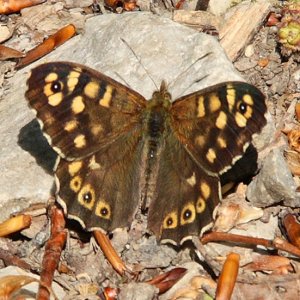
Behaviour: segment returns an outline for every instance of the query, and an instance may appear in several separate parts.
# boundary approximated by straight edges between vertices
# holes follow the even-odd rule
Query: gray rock
[[[118,299],[127,300],[151,300],[156,298],[154,297],[158,295],[158,290],[156,287],[149,284],[143,283],[138,283],[132,282],[122,287],[119,296],[118,294]]]
[[[177,256],[177,251],[168,245],[161,245],[157,244],[155,236],[150,236],[152,237],[142,239],[136,243],[132,243],[130,248],[125,254],[124,252],[124,257],[127,262],[131,264],[138,264],[146,268],[155,268],[159,267],[161,268],[168,267],[173,259]]]
[[[84,35],[78,35],[39,61],[16,73],[10,80],[10,89],[0,103],[0,129],[1,141],[0,162],[2,175],[0,179],[0,221],[8,217],[11,212],[18,211],[32,203],[39,202],[44,202],[48,199],[53,182],[51,171],[55,161],[55,154],[42,136],[34,117],[27,106],[24,96],[26,88],[26,78],[31,68],[43,62],[62,60],[72,61],[88,65],[124,83],[120,78],[124,78],[130,87],[139,92],[149,99],[153,92],[160,84],[163,79],[170,83],[170,92],[176,97],[223,81],[234,80],[243,80],[234,69],[218,42],[212,37],[198,32],[167,19],[150,14],[138,12],[119,15],[109,14],[92,18],[87,21]],[[156,83],[156,87],[141,65],[121,38],[127,41]],[[191,64],[208,53],[211,53],[193,65]],[[206,77],[196,83],[194,81]],[[183,73],[189,67],[188,71]]]
[[[295,207],[299,207],[300,203],[300,195],[296,191],[297,186],[294,181],[291,173],[284,159],[282,152],[278,149],[273,149],[268,155],[264,162],[259,174],[253,180],[248,187],[246,195],[253,206],[262,207],[266,207],[281,202],[286,206]]]

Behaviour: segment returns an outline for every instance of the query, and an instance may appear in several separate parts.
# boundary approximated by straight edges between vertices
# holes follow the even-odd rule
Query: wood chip
[[[229,11],[227,15],[232,14],[230,18],[226,20],[225,24],[222,27],[219,34],[220,38],[220,42],[226,52],[228,57],[234,62],[242,51],[247,45],[256,33],[270,11],[272,5],[267,1],[263,0],[261,1],[249,2],[245,2],[233,8]]]

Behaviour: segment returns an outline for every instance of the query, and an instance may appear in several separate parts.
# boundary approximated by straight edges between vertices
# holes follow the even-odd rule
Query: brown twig
[[[0,224],[0,237],[6,236],[12,233],[14,233],[26,228],[28,228],[31,224],[32,219],[31,216],[25,215],[19,215],[15,217],[13,217],[7,220]]]
[[[115,250],[111,244],[110,241],[106,235],[99,231],[93,231],[95,238],[104,254],[107,259],[116,271],[122,276],[124,275],[126,270],[128,271],[128,270],[125,264]]]
[[[56,32],[56,33],[52,35],[36,47],[26,53],[25,57],[21,58],[15,68],[18,69],[22,68],[36,60],[44,56],[52,51],[56,48],[61,45],[72,37],[76,34],[76,29],[74,25],[70,24],[69,24]]]
[[[56,270],[60,259],[61,253],[66,241],[67,233],[65,229],[65,221],[63,211],[54,206],[51,211],[51,234],[50,238],[47,242],[45,247],[45,251],[42,264],[42,269],[40,279],[40,283],[38,292],[36,300],[48,300],[50,296],[51,286],[53,279],[55,270]]]
[[[240,255],[235,253],[229,253],[223,266],[218,282],[216,294],[216,300],[227,300],[231,299],[231,297],[236,281],[236,280],[238,273],[239,267]]]
[[[285,215],[282,221],[283,224],[286,230],[286,231],[288,238],[292,244],[299,248],[300,248],[300,225],[296,218],[293,214],[288,214],[286,215]]]
[[[30,270],[31,268],[31,266],[23,260],[18,257],[15,255],[11,254],[6,250],[0,249],[0,259],[3,260],[4,264],[7,266],[12,265],[17,266],[25,270]]]
[[[46,1],[47,0],[21,0],[23,1],[17,0],[0,0],[0,14],[8,14],[12,13],[17,12],[26,7],[30,7],[35,5],[40,4]]]
[[[206,234],[201,238],[201,243],[205,244],[209,242],[232,242],[253,245],[257,246],[259,245],[263,246],[267,248],[271,248],[285,251],[294,255],[300,257],[300,249],[299,249],[286,241],[280,238],[276,238],[273,240],[268,240],[263,238],[259,238],[251,237],[240,235],[221,232],[211,232]]]

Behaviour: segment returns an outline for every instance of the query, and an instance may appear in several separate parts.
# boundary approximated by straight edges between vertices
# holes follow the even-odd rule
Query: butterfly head
[[[153,104],[150,106],[162,106],[168,109],[169,108],[171,107],[171,102],[172,98],[170,93],[168,92],[167,85],[165,81],[162,81],[161,85],[159,90],[154,92],[152,96],[151,103]]]

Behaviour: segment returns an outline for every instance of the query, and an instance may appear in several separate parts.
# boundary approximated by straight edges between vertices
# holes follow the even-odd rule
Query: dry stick
[[[221,232],[212,232],[205,234],[201,239],[201,243],[205,244],[209,242],[233,242],[253,245],[257,246],[259,245],[263,246],[267,248],[272,248],[285,251],[296,256],[300,257],[300,249],[296,247],[284,240],[280,238],[276,238],[273,240],[268,240],[263,238],[259,238],[251,237],[240,235]]]
[[[29,264],[23,260],[16,256],[11,254],[6,250],[2,249],[0,249],[0,259],[4,261],[4,263],[6,266],[11,265],[17,266],[25,270],[31,270],[31,268],[30,264]]]
[[[93,233],[102,251],[107,259],[113,267],[121,276],[124,275],[125,271],[129,271],[125,265],[125,264],[115,250],[111,244],[110,241],[106,235],[99,231],[95,230]]]
[[[292,214],[289,214],[285,215],[282,221],[283,224],[287,234],[288,238],[292,244],[299,248],[300,248],[300,225],[296,218],[297,217]]]
[[[232,295],[238,273],[239,267],[240,255],[235,253],[231,253],[229,254],[228,254],[220,275],[218,281],[217,289],[216,294],[216,300],[226,300],[231,299],[231,295]]]
[[[0,224],[0,237],[2,237],[22,230],[23,229],[30,227],[32,219],[31,216],[27,215],[18,215],[7,220]]]
[[[63,211],[54,206],[51,211],[51,234],[50,238],[47,242],[45,247],[45,251],[42,264],[42,268],[38,293],[36,299],[39,300],[48,300],[50,297],[50,292],[55,270],[56,270],[60,259],[61,253],[66,241],[67,235],[65,228],[65,221]]]

